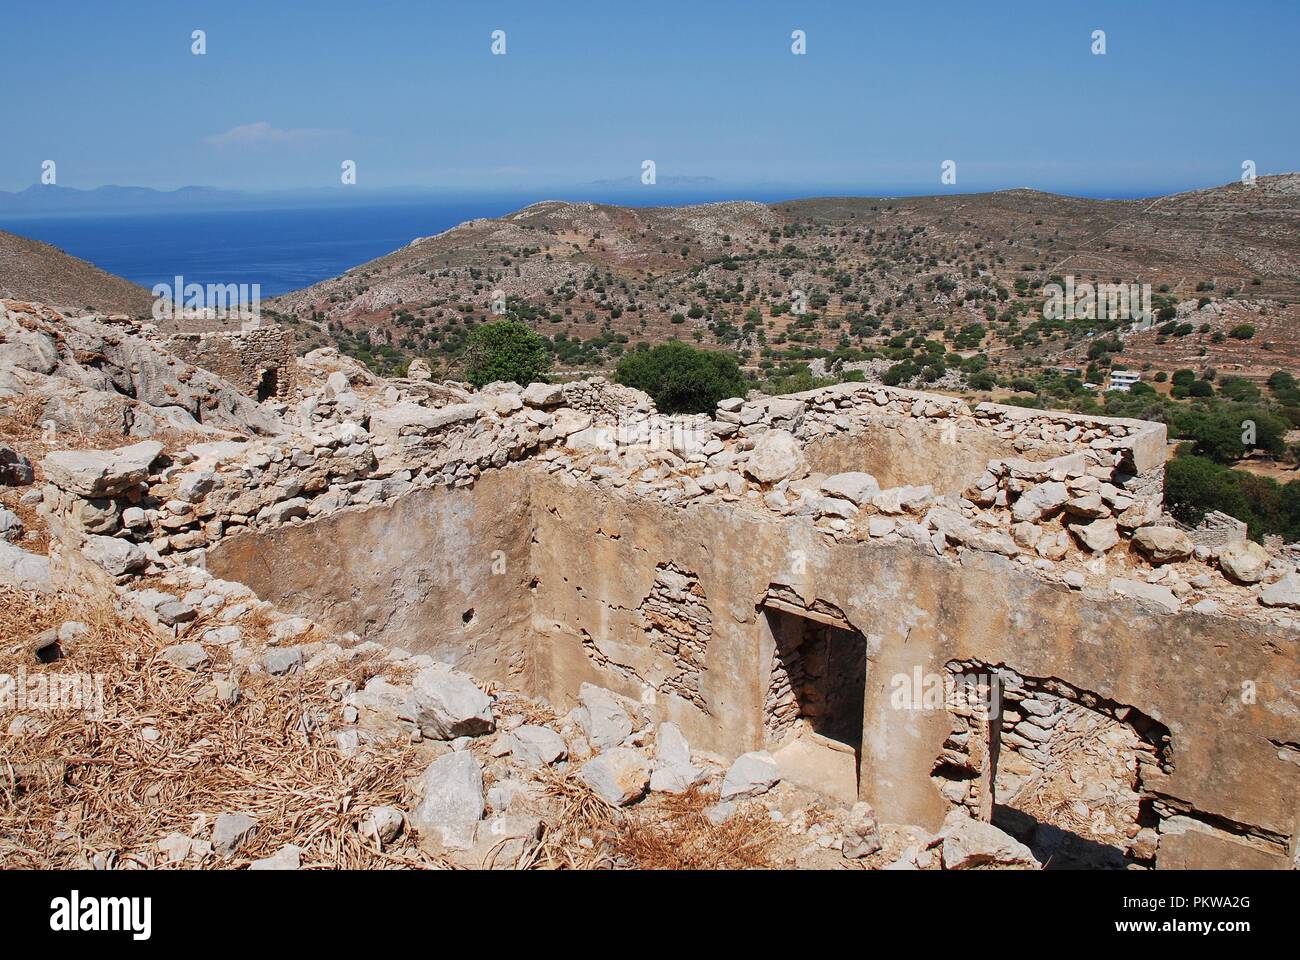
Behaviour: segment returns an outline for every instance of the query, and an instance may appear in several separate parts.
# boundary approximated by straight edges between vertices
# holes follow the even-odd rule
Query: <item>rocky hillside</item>
[[[1043,285],[1068,275],[1093,283],[1147,283],[1170,304],[1243,298],[1284,308],[1300,296],[1300,175],[1289,174],[1168,197],[1112,201],[1063,197],[1029,190],[908,198],[820,198],[769,205],[737,201],[680,208],[624,208],[586,203],[542,202],[499,219],[474,220],[272,302],[310,344],[334,343],[382,369],[396,369],[416,355],[452,372],[470,326],[494,318],[493,299],[499,290],[507,313],[549,336],[560,364],[584,370],[609,365],[634,344],[676,338],[739,351],[750,365],[774,369],[783,362],[852,351],[898,360],[919,338],[943,345],[939,353],[989,354],[1014,365],[1053,358],[1107,325],[1078,325],[1043,347]]]
[[[145,288],[102,270],[87,261],[71,256],[51,245],[0,230],[0,297],[41,302],[72,311],[88,310],[137,316],[149,313],[154,298]]]

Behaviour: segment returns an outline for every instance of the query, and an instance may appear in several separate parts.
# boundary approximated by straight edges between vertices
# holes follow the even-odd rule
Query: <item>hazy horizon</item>
[[[165,190],[132,184],[106,184],[84,188],[59,185],[53,189],[63,196],[74,194],[88,205],[99,191],[117,190],[128,191],[146,190],[161,198],[176,197],[177,206],[132,203],[128,197],[118,196],[113,205],[0,207],[0,221],[66,216],[165,215],[170,212],[184,213],[282,209],[328,209],[332,207],[377,207],[410,202],[498,203],[515,201],[519,208],[546,201],[587,202],[637,207],[677,206],[733,200],[770,203],[843,196],[873,199],[918,198],[950,194],[973,195],[1021,189],[1085,199],[1112,200],[1142,199],[1223,186],[1237,181],[1232,180],[1171,188],[1136,188],[1119,192],[1096,190],[1058,191],[1027,183],[976,189],[935,190],[931,184],[886,191],[851,185],[711,184],[686,187],[662,182],[654,187],[613,187],[587,183],[513,190],[443,189],[406,185],[339,192],[327,188],[275,189],[228,189],[199,183]],[[35,184],[21,190],[0,192],[0,196],[17,197],[43,185]],[[181,203],[185,190],[206,191],[191,203]]]

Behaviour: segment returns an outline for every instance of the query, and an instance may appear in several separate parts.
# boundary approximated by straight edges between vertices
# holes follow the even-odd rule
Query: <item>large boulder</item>
[[[1173,527],[1161,526],[1148,526],[1140,529],[1133,535],[1132,542],[1154,565],[1184,560],[1191,556],[1195,545],[1187,535]]]
[[[960,821],[944,827],[941,854],[944,869],[967,869],[984,866],[992,867],[1037,869],[1041,866],[1029,848],[990,823],[963,816]]]
[[[147,439],[139,443],[111,450],[75,450],[57,451],[46,456],[42,462],[45,477],[60,488],[87,498],[114,496],[148,479],[150,466],[162,451],[162,443]]]
[[[434,739],[449,740],[464,736],[476,736],[490,732],[495,728],[491,700],[473,681],[467,674],[455,670],[447,664],[436,663],[418,672],[412,683],[413,696],[418,712],[418,724],[423,735]]]
[[[1284,607],[1300,609],[1300,574],[1293,572],[1266,587],[1261,591],[1260,602],[1266,606],[1273,607]]]
[[[644,797],[650,778],[651,771],[648,761],[636,751],[620,747],[607,750],[585,764],[579,773],[579,777],[599,795],[608,802],[617,806],[624,806]]]
[[[766,432],[759,437],[744,467],[745,473],[760,483],[773,484],[788,478],[797,479],[807,472],[806,460],[799,441],[790,432],[774,429]]]
[[[742,755],[735,760],[725,776],[721,787],[720,798],[723,802],[759,796],[769,790],[782,779],[773,755],[766,751],[757,751]]]
[[[1241,540],[1226,545],[1219,550],[1218,561],[1221,570],[1232,579],[1241,584],[1254,584],[1262,579],[1270,561],[1270,556],[1263,547],[1251,540]]]
[[[450,849],[466,849],[472,845],[475,833],[475,826],[482,818],[485,810],[482,771],[478,761],[469,750],[450,752],[433,761],[421,776],[418,787],[422,792],[422,800],[410,817],[410,823],[422,836]]]

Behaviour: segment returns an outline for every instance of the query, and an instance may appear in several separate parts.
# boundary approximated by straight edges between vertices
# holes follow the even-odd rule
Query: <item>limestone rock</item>
[[[1131,539],[1133,543],[1152,563],[1157,564],[1184,560],[1190,557],[1195,546],[1187,535],[1173,527],[1157,526],[1147,526],[1136,531]]]
[[[531,407],[538,408],[557,406],[564,402],[564,393],[562,384],[550,384],[535,382],[528,385],[523,391],[521,399],[524,404]]]
[[[1270,561],[1269,554],[1263,547],[1251,540],[1241,540],[1227,545],[1220,549],[1218,556],[1218,563],[1223,572],[1238,583],[1251,584],[1261,581]]]
[[[820,490],[832,497],[847,499],[857,506],[861,506],[868,498],[879,491],[879,485],[875,477],[868,473],[855,471],[831,475],[820,483]]]
[[[1144,600],[1162,607],[1167,612],[1177,612],[1180,607],[1179,601],[1170,588],[1159,584],[1152,584],[1141,581],[1115,577],[1110,582],[1111,591],[1119,595]]]
[[[547,727],[538,725],[522,725],[508,734],[511,741],[512,755],[531,769],[552,764],[566,757],[567,749],[564,740],[559,734]]]
[[[563,408],[555,412],[555,417],[552,428],[558,437],[567,437],[589,428],[593,422],[590,415],[568,408]]]
[[[842,852],[845,857],[851,859],[860,859],[878,851],[882,848],[877,819],[871,806],[865,802],[858,802],[853,805],[843,826]]]
[[[955,870],[984,866],[1034,868],[1041,867],[1029,848],[991,824],[963,816],[958,824],[945,827],[941,851],[943,868]]]
[[[435,759],[420,777],[422,800],[409,819],[417,832],[439,842],[445,847],[465,849],[472,845],[475,825],[484,815],[483,775],[479,762],[470,751],[456,751]]]
[[[1065,505],[1069,498],[1069,491],[1063,482],[1049,481],[1031,488],[1023,493],[1016,501],[1012,508],[1013,518],[1017,521],[1036,521],[1055,512]]]
[[[1265,587],[1260,596],[1260,601],[1263,605],[1271,607],[1285,607],[1300,609],[1300,574],[1293,572],[1288,574],[1281,579]]]
[[[21,486],[33,483],[34,479],[34,472],[33,467],[29,459],[10,446],[0,444],[0,485]]]
[[[142,569],[148,562],[148,558],[142,547],[135,543],[123,539],[98,535],[87,537],[82,547],[83,556],[102,567],[112,575],[116,576]]]
[[[807,472],[806,460],[800,443],[790,432],[774,429],[766,432],[759,437],[744,468],[746,474],[761,483],[772,484],[788,478],[798,478]]]
[[[0,540],[13,542],[21,538],[24,526],[20,517],[15,513],[0,506]]]
[[[654,767],[650,781],[650,790],[658,792],[683,793],[705,778],[707,772],[693,765],[691,761],[689,746],[684,736],[675,723],[663,722],[656,728],[656,754]]]
[[[360,835],[372,843],[378,842],[381,846],[390,843],[400,833],[404,820],[402,812],[395,807],[381,806],[373,809],[362,821],[359,827]]]
[[[296,647],[289,648],[275,648],[266,650],[263,655],[262,662],[263,669],[272,676],[280,676],[300,672],[304,665],[304,658],[301,649]]]
[[[7,542],[0,540],[0,584],[42,593],[52,593],[54,590],[48,557],[27,552]]]
[[[584,682],[579,692],[579,701],[583,705],[578,717],[594,749],[600,750],[620,744],[631,734],[633,728],[631,719],[626,711],[611,692]]]
[[[767,792],[782,779],[774,759],[768,751],[757,751],[743,754],[735,760],[725,776],[721,787],[720,800],[724,802],[755,797]]]
[[[97,451],[77,450],[57,451],[46,456],[42,463],[45,477],[57,486],[83,497],[100,497],[116,495],[148,478],[150,466],[162,451],[162,444],[157,441],[149,440],[112,450]]]
[[[413,696],[418,710],[418,724],[423,735],[434,739],[449,740],[464,736],[477,736],[494,730],[494,721],[491,700],[466,673],[455,670],[447,664],[437,663],[418,672],[412,683]]]
[[[301,863],[301,848],[293,844],[287,844],[270,857],[257,860],[250,863],[248,869],[253,870],[299,870]]]
[[[650,765],[641,754],[631,749],[616,747],[605,751],[586,763],[579,773],[579,777],[599,795],[608,802],[617,806],[625,806],[639,799],[645,794],[650,778]]]
[[[933,496],[933,487],[929,485],[909,485],[882,490],[871,497],[871,502],[880,512],[888,514],[897,514],[918,510]]]
[[[208,654],[199,643],[183,643],[168,647],[159,654],[159,658],[185,670],[195,670],[207,664],[209,660]]]
[[[1108,550],[1119,542],[1119,537],[1116,521],[1112,518],[1101,518],[1086,524],[1073,524],[1068,527],[1083,546],[1092,551],[1100,553]]]
[[[216,854],[226,860],[233,857],[238,848],[254,836],[258,830],[257,820],[247,815],[240,813],[223,813],[218,816],[214,826],[212,843]]]

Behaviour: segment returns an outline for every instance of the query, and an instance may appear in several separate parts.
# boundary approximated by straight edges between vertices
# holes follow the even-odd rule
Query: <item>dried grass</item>
[[[121,620],[109,608],[89,606],[66,595],[50,597],[0,590],[0,621],[6,625],[2,648],[71,618],[92,627],[66,660],[43,666],[25,653],[0,654],[0,672],[98,673],[104,675],[104,717],[89,721],[79,713],[27,712],[37,723],[14,737],[0,730],[4,761],[0,768],[0,867],[77,868],[98,853],[120,866],[149,862],[156,842],[173,831],[200,838],[219,812],[244,812],[259,820],[259,834],[238,852],[241,859],[265,858],[289,842],[302,847],[304,866],[351,868],[447,866],[410,845],[380,852],[367,844],[355,829],[368,810],[379,805],[404,806],[405,781],[421,763],[409,744],[377,751],[369,761],[344,759],[328,733],[341,725],[340,707],[328,694],[329,670],[280,678],[251,673],[241,677],[242,699],[234,708],[196,700],[194,695],[211,681],[210,670],[184,671],[156,658],[162,645],[145,625]],[[212,669],[229,669],[225,652],[214,648]],[[160,734],[152,743],[142,736],[148,727]],[[231,865],[208,858],[203,867]]]
[[[615,866],[609,847],[623,815],[620,810],[599,796],[570,770],[561,771],[545,767],[534,775],[541,782],[543,798],[551,805],[553,815],[547,817],[547,830],[530,861],[529,866],[563,869],[590,869]]]
[[[666,794],[658,803],[656,813],[628,820],[618,835],[615,846],[618,856],[634,867],[659,870],[725,870],[769,868],[774,866],[774,849],[782,834],[761,805],[742,806],[729,818],[716,826],[705,816],[704,810],[718,799],[697,787],[681,795]]]

